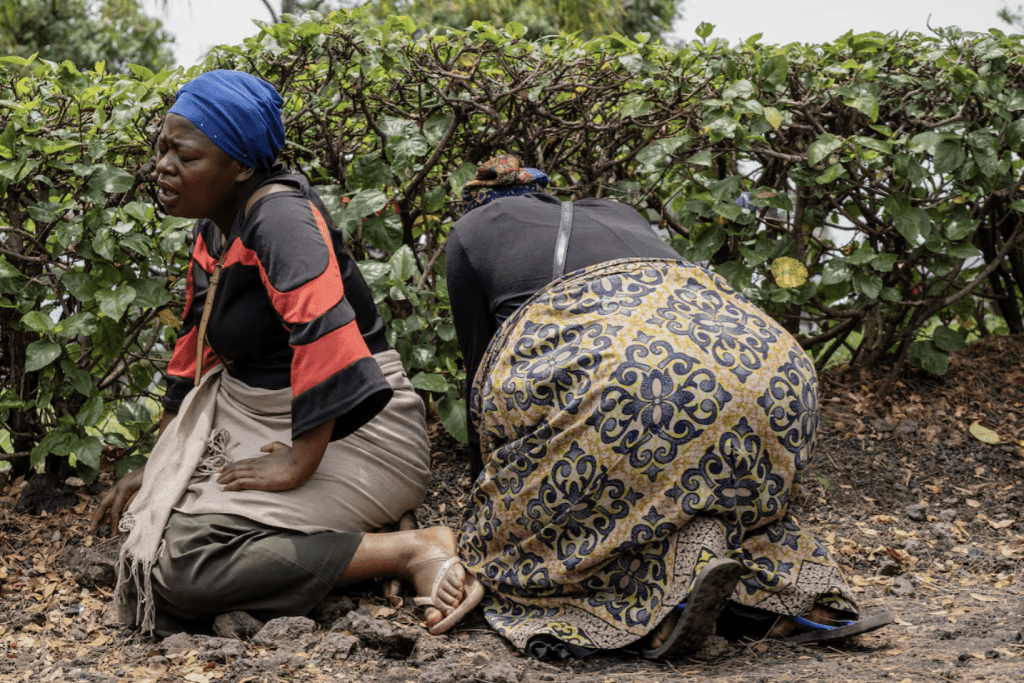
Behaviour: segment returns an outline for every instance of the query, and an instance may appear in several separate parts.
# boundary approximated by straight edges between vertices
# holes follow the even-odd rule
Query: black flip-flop
[[[785,638],[786,642],[797,644],[816,643],[836,640],[870,632],[876,630],[894,622],[896,618],[891,612],[883,612],[859,619],[840,622],[835,626],[820,624],[801,617],[792,617],[798,624],[808,627],[812,630]]]
[[[713,633],[717,618],[746,569],[737,561],[722,558],[710,561],[697,576],[686,603],[677,606],[681,613],[673,630],[663,645],[657,648],[643,648],[643,656],[650,659],[680,656],[696,650],[707,637]]]

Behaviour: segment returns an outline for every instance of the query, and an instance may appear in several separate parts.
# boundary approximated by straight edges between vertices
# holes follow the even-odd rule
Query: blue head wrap
[[[242,72],[223,70],[216,70],[203,74],[186,84],[178,91],[175,103],[168,112],[184,116],[230,156],[246,166],[266,171],[272,166],[285,140],[284,127],[281,118],[283,100],[273,86],[259,78]]]

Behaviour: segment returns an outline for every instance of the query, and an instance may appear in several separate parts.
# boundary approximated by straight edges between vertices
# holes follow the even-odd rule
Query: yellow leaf
[[[966,198],[962,196],[957,196],[959,197],[956,197],[952,200],[954,204],[963,204],[967,202]]]
[[[185,680],[191,683],[209,683],[209,679],[205,676],[201,674],[197,673],[189,673],[184,676]]]
[[[990,527],[994,529],[1001,529],[1006,528],[1013,525],[1015,520],[1009,519],[998,521],[994,521],[990,519],[987,520]]]
[[[109,641],[108,637],[104,635],[98,635],[89,645],[89,647],[97,647],[101,646],[105,644]]]
[[[173,329],[177,329],[181,325],[181,321],[168,309],[162,309],[158,314],[158,318],[162,324]]]
[[[774,260],[770,268],[773,274],[777,285],[783,288],[793,288],[798,287],[806,282],[808,273],[806,267],[798,261],[790,257],[781,257]]]
[[[780,111],[772,107],[765,107],[763,110],[763,115],[773,128],[777,130],[781,127],[783,121],[783,117]]]
[[[980,594],[970,593],[971,597],[979,601],[984,602],[1001,602],[1000,598]]]
[[[981,425],[980,421],[974,421],[969,428],[970,434],[983,443],[994,445],[1003,443],[1006,441],[994,431]]]

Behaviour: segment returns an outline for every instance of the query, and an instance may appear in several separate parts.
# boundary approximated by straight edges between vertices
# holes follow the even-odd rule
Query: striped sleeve
[[[280,192],[269,196],[254,208],[242,238],[231,246],[240,252],[226,256],[229,262],[235,258],[244,263],[257,266],[271,304],[289,333],[289,343],[293,352],[291,383],[293,398],[293,438],[332,419],[335,423],[332,440],[352,433],[379,413],[391,398],[392,390],[366,345],[358,326],[354,309],[345,298],[341,271],[324,218],[309,200],[297,193]]]

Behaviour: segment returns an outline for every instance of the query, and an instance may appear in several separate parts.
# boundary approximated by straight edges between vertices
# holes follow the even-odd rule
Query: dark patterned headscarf
[[[462,210],[464,214],[493,200],[503,197],[542,193],[549,182],[548,176],[539,169],[524,167],[515,155],[505,154],[487,160],[478,167],[475,178],[464,185],[462,196]]]

